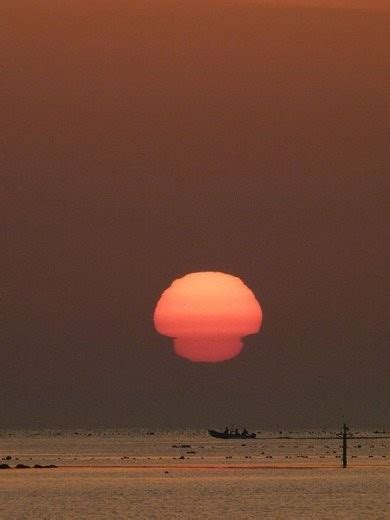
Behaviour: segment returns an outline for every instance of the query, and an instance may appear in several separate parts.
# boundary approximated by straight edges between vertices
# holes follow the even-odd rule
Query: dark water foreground
[[[280,439],[272,433],[253,441],[218,441],[201,432],[157,432],[153,435],[132,431],[58,431],[54,432],[1,432],[0,439],[2,462],[13,468],[17,465],[57,465],[57,468],[19,469],[0,471],[0,518],[184,518],[269,518],[386,518],[390,509],[390,439],[350,440],[350,466],[344,471],[340,466],[340,441],[326,438]]]

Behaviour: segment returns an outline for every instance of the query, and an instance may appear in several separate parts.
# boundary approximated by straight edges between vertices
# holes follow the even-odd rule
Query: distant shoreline
[[[332,437],[318,437],[314,436],[306,437],[280,436],[282,437],[257,437],[252,440],[336,440],[341,438],[336,436]],[[381,440],[386,439],[390,439],[390,436],[353,436],[348,437],[349,440],[360,440],[364,439],[369,440],[379,439]]]
[[[170,470],[258,470],[317,470],[322,469],[327,470],[342,469],[339,464],[326,464],[320,465],[316,464],[298,465],[276,464],[268,465],[264,464],[246,465],[212,465],[208,464],[202,465],[187,464],[180,465],[176,464],[172,465],[160,465],[128,465],[124,466],[118,465],[74,465],[58,466],[55,468],[39,468],[39,472],[43,470],[58,472],[58,470],[165,470],[168,474]],[[390,469],[390,464],[351,464],[348,469]],[[38,472],[38,469],[33,467],[21,469],[11,467],[7,470],[3,470],[5,474],[12,470],[17,470],[24,473],[30,471]]]

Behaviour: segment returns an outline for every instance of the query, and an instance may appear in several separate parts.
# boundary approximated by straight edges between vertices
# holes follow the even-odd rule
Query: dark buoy
[[[347,466],[347,433],[349,429],[345,423],[344,422],[342,433],[342,439],[343,441],[342,446],[343,450],[342,457],[342,464],[343,468],[346,468]]]

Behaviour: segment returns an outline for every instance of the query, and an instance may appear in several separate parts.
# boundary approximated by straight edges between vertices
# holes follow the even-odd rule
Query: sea
[[[128,430],[74,430],[0,431],[0,461],[5,469],[0,470],[0,519],[222,519],[390,519],[390,431],[351,431],[352,438],[348,439],[348,468],[342,468],[342,442],[335,431],[304,431],[272,432],[256,430],[257,438],[227,440],[210,437],[207,431],[179,430],[166,431]]]

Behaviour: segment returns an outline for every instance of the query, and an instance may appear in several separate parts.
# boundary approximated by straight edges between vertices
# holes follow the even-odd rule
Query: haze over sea
[[[349,441],[349,467],[343,471],[340,461],[341,447],[335,431],[300,432],[296,431],[268,432],[257,430],[257,440],[220,440],[209,437],[205,431],[78,430],[39,431],[0,431],[1,461],[12,468],[0,471],[0,515],[1,519],[30,518],[214,518],[329,518],[389,518],[390,502],[390,432],[352,431],[356,438]],[[33,469],[34,464],[58,466],[50,469]],[[11,469],[22,463],[29,469]]]

